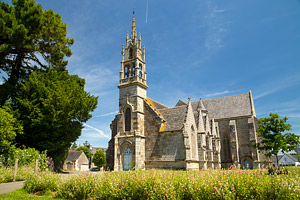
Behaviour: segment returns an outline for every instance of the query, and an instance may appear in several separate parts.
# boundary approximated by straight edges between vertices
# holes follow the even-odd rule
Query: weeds
[[[44,190],[51,188],[51,190],[56,192],[57,196],[61,198],[72,199],[300,199],[300,189],[299,176],[281,175],[268,175],[268,170],[220,170],[198,171],[178,171],[150,170],[148,171],[114,172],[106,172],[95,175],[86,173],[63,178],[57,174],[47,175],[49,172],[39,175],[35,175],[26,181],[25,188],[28,192],[36,191],[37,189]]]

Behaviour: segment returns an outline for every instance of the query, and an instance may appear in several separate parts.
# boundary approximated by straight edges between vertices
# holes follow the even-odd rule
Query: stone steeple
[[[127,31],[126,38],[126,43],[125,48],[123,44],[121,53],[122,57],[121,61],[120,82],[119,86],[123,85],[127,85],[132,83],[135,82],[141,83],[145,88],[147,88],[146,81],[146,72],[145,53],[145,49],[143,45],[142,47],[141,40],[141,33],[137,38],[137,34],[134,14],[133,16],[131,30],[131,34],[130,39]]]
[[[122,46],[121,56],[122,54],[121,63],[120,80],[118,85],[119,91],[119,111],[116,124],[117,130],[114,139],[114,148],[118,149],[119,153],[119,157],[115,157],[114,162],[114,170],[131,170],[133,165],[137,169],[143,169],[145,166],[145,142],[144,117],[145,119],[144,110],[144,102],[147,97],[146,73],[145,52],[144,47],[141,46],[141,35],[137,36],[135,21],[134,15],[132,19],[131,34],[129,38],[128,31],[126,35],[126,44]]]

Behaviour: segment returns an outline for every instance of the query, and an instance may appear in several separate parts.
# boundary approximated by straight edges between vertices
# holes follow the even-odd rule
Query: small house
[[[83,151],[76,151],[70,150],[69,152],[66,160],[63,167],[64,170],[73,171],[88,171],[89,169],[89,161],[87,157],[86,156]]]
[[[278,162],[279,166],[297,166],[299,165],[300,167],[300,161],[298,157],[296,156],[298,155],[285,154],[283,155],[279,155],[278,158]],[[275,156],[273,156],[272,161],[273,161],[273,165],[277,166],[276,160]]]

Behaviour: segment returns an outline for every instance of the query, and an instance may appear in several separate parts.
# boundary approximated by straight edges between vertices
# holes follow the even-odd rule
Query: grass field
[[[25,183],[25,187],[12,193],[4,195],[0,195],[0,199],[53,199],[53,196],[65,199],[300,199],[300,167],[287,167],[289,175],[267,175],[265,170],[218,170],[196,171],[179,171],[159,170],[120,172],[107,172],[95,174],[84,173],[77,175],[71,175],[62,177],[60,174],[42,173],[30,177]],[[44,196],[36,196],[44,193]]]

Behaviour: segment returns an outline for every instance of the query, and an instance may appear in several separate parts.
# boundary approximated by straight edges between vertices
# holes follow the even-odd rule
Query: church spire
[[[146,81],[146,72],[145,53],[145,49],[141,41],[141,34],[137,35],[135,20],[134,11],[133,12],[132,24],[131,29],[132,27],[130,39],[129,38],[128,32],[127,31],[126,38],[126,45],[122,47],[122,52],[121,50],[122,57],[121,62],[120,81],[120,85],[130,85],[135,84],[135,82],[139,83],[143,86],[141,87],[147,88]]]
[[[136,29],[135,22],[135,15],[134,17],[135,12],[133,8],[133,14],[132,25],[131,36],[131,40],[135,40],[137,37]]]

